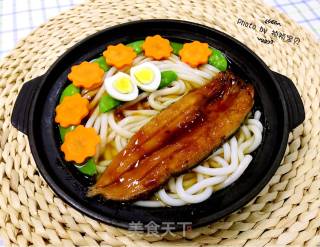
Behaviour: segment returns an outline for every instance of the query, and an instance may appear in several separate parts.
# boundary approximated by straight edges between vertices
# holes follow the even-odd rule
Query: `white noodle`
[[[168,183],[169,190],[173,193],[176,193],[175,178],[170,178],[170,179]]]
[[[224,143],[223,146],[224,159],[226,162],[230,162],[231,155],[231,151],[230,146],[228,143]]]
[[[131,138],[133,134],[133,133],[127,130],[123,129],[120,125],[116,123],[114,118],[113,113],[111,113],[108,119],[108,122],[111,128],[119,135],[126,138]]]
[[[201,70],[204,69],[208,70],[214,73],[219,73],[220,71],[220,70],[213,66],[209,64],[204,64],[206,65],[202,65],[200,68]]]
[[[100,131],[101,120],[101,116],[102,115],[98,116],[95,122],[93,127],[96,131],[98,134]]]
[[[190,194],[184,190],[183,185],[183,176],[185,175],[182,175],[178,177],[176,184],[177,193],[181,199],[185,202],[190,203],[198,203],[203,201],[209,198],[211,195],[213,191],[213,190],[212,186],[205,187],[204,191],[197,194]]]
[[[173,197],[166,193],[167,192],[163,189],[161,189],[158,193],[158,195],[161,200],[161,201],[170,206],[180,206],[185,205],[185,201],[184,201],[181,199],[177,199]]]
[[[150,93],[148,92],[144,92],[140,94],[135,100],[124,103],[121,107],[124,109],[137,103],[148,97]]]
[[[101,139],[101,148],[103,149],[105,146],[107,142],[108,125],[108,115],[107,113],[103,113],[101,116],[101,122],[100,131],[100,135],[99,135]]]
[[[212,176],[214,176],[227,175],[231,173],[237,168],[238,154],[238,150],[237,141],[235,137],[232,137],[230,142],[231,150],[231,164],[227,166],[225,166],[221,168],[210,168],[200,165],[193,169],[193,171],[207,175]],[[222,159],[218,156],[213,159],[219,163]]]
[[[207,187],[215,185],[220,183],[224,181],[227,178],[224,176],[218,176],[216,177],[212,177],[204,179],[198,179],[199,182],[190,187],[186,192],[190,194],[194,194],[197,193],[203,189],[204,189]],[[198,176],[200,175],[198,174],[197,174]]]
[[[249,126],[248,124],[248,128],[254,133],[254,141],[252,145],[248,148],[247,152],[250,153],[254,151],[260,144],[262,140],[262,134],[258,126],[256,125],[254,125],[250,124]]]
[[[252,156],[250,155],[246,155],[240,163],[236,171],[223,182],[222,187],[223,188],[231,184],[235,181],[241,176],[244,171],[248,166],[252,160]]]
[[[172,84],[172,87],[169,87],[158,90],[150,94],[148,98],[148,102],[152,108],[157,110],[160,111],[166,108],[171,104],[175,102],[181,98],[179,97],[177,97],[174,99],[169,100],[165,102],[160,102],[157,100],[159,96],[166,95],[178,95],[182,96],[184,93],[186,89],[185,85],[180,79]]]
[[[146,58],[142,55],[137,56],[134,60],[133,59],[132,66],[138,65],[143,59],[144,59]]]
[[[261,114],[261,112],[260,111],[256,111],[254,115],[254,119],[259,120],[260,120]]]
[[[94,125],[94,121],[95,123],[97,116],[98,118],[99,110],[97,106],[95,109],[88,120],[87,121],[85,125],[86,128],[91,127]]]
[[[115,141],[117,152],[119,152],[123,149],[122,146],[121,140],[121,136],[117,135],[115,138]]]
[[[164,204],[160,201],[154,201],[149,200],[145,201],[137,201],[133,203],[138,206],[151,207],[162,207],[166,205]]]

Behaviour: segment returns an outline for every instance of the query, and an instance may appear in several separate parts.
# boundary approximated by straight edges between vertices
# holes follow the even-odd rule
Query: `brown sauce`
[[[222,112],[227,110],[231,106],[238,95],[239,91],[226,93],[227,92],[223,91],[200,109],[200,110],[190,117],[189,115],[186,119],[185,123],[178,127],[178,129],[172,132],[166,132],[168,136],[167,140],[158,148],[160,149],[168,145],[173,144],[178,140],[184,136],[186,136],[190,133],[197,128],[202,128],[203,122],[207,121],[206,116],[208,111]],[[128,171],[138,168],[141,163],[140,161],[147,157],[149,154],[144,152],[146,151],[139,147],[135,149],[135,152],[139,152],[141,155],[144,154],[141,159],[138,160],[135,165],[131,167]],[[127,183],[128,181],[121,176],[115,183]],[[191,142],[185,142],[183,146],[185,147],[194,144]],[[215,117],[211,117],[210,121],[214,121]],[[154,181],[150,181],[146,183],[154,184]],[[139,135],[137,139],[139,141]],[[188,160],[185,162],[188,163]],[[170,159],[170,157],[167,158]]]

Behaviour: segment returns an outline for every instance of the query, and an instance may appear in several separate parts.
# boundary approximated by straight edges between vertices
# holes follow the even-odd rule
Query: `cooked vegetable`
[[[144,42],[144,40],[137,40],[139,41],[132,42],[126,45],[128,46],[132,48],[133,48],[134,51],[138,54],[140,54],[143,50],[142,46]]]
[[[130,101],[136,99],[138,96],[138,90],[137,85],[132,82],[131,78],[128,74],[121,72],[119,72],[114,75],[110,77],[106,78],[104,85],[105,88],[108,94],[115,99],[122,101]]]
[[[89,195],[101,194],[107,199],[123,201],[135,199],[153,191],[163,184],[173,175],[178,174],[192,167],[212,153],[212,150],[216,148],[238,129],[252,108],[254,92],[253,87],[234,77],[232,74],[227,73],[220,76],[219,79],[223,86],[219,94],[213,94],[211,98],[206,98],[206,103],[201,106],[198,110],[191,114],[199,115],[196,121],[191,117],[187,125],[182,124],[181,127],[172,133],[163,145],[152,152],[145,152],[143,157],[134,166],[127,170],[115,179],[113,183],[103,187],[99,186],[99,181],[106,178],[103,173],[95,187],[91,188]],[[126,158],[133,154],[120,154]],[[110,174],[109,165],[105,173]],[[178,112],[183,115],[183,110]],[[214,81],[215,84],[220,81]],[[169,138],[174,136],[174,139]]]
[[[104,74],[104,70],[100,68],[100,66],[96,63],[92,63],[85,61],[78,65],[72,66],[71,71],[68,75],[68,79],[71,80],[76,87],[82,87],[88,89],[92,89],[97,87],[101,85],[103,78]]]
[[[65,135],[65,140],[61,147],[62,152],[64,152],[66,161],[73,161],[79,164],[83,163],[86,159],[95,155],[96,151],[96,147],[100,142],[100,138],[97,134],[94,128],[86,128],[82,125],[78,125],[73,131],[69,132]]]
[[[122,44],[117,44],[119,45],[109,45],[105,51],[103,52],[103,56],[104,56],[108,65],[114,66],[118,69],[120,69],[131,64],[137,55],[133,48],[131,47],[126,46]]]
[[[93,62],[98,64],[102,70],[103,69],[106,73],[110,68],[110,67],[106,62],[105,58],[102,56],[94,60],[93,61]]]
[[[75,128],[75,126],[65,127],[59,126],[60,137],[61,137],[62,142],[64,142],[64,138],[67,133],[74,130]]]
[[[159,68],[157,67],[153,64],[149,62],[145,62],[134,67],[132,67],[130,71],[131,79],[137,86],[143,90],[148,92],[152,92],[156,90],[159,86],[161,79],[161,74]]]
[[[227,69],[228,63],[226,58],[222,52],[216,49],[211,49],[212,51],[212,53],[209,58],[208,61],[209,64],[217,68],[221,71],[225,71]]]
[[[177,80],[178,76],[177,75],[174,71],[162,71],[161,74],[161,81],[159,87],[159,89],[166,87],[172,83],[172,82]]]
[[[61,103],[63,99],[67,96],[71,96],[75,94],[80,93],[80,88],[77,87],[72,84],[71,84],[67,86],[63,91],[61,95],[60,100],[59,102]]]
[[[108,112],[116,107],[121,104],[121,101],[118,100],[113,98],[109,95],[106,94],[102,96],[99,102],[99,109],[100,113]]]
[[[173,52],[174,54],[179,56],[179,51],[183,48],[183,44],[181,43],[174,42],[170,42],[171,47],[173,48]]]
[[[143,49],[145,53],[145,56],[150,57],[156,60],[166,59],[166,58],[170,57],[172,50],[173,50],[168,39],[163,39],[160,35],[157,35],[153,36],[148,36],[142,46]]]
[[[82,119],[89,113],[89,102],[86,98],[82,98],[80,94],[76,94],[71,96],[66,96],[62,102],[56,107],[56,113],[55,122],[60,124],[63,127],[67,127],[71,125],[76,125],[80,124]]]
[[[212,52],[207,43],[202,43],[198,41],[192,41],[194,42],[184,44],[182,49],[178,52],[180,56],[182,61],[188,64],[193,67],[197,67],[202,64],[206,64],[208,61],[208,59]]]
[[[96,174],[97,172],[96,165],[93,159],[94,158],[90,158],[84,165],[79,167],[77,165],[78,170],[84,174],[89,175],[87,176],[92,176]]]

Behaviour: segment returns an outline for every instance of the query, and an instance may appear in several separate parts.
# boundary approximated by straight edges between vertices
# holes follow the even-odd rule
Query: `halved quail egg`
[[[130,73],[132,81],[140,88],[145,91],[150,92],[157,90],[160,84],[161,78],[161,73],[159,69],[153,64],[149,62],[146,62],[131,68]]]
[[[138,89],[136,84],[132,81],[130,76],[128,74],[121,72],[119,72],[114,75],[105,79],[104,84],[106,90],[108,94],[112,97],[121,101],[130,101],[136,99],[138,95]]]

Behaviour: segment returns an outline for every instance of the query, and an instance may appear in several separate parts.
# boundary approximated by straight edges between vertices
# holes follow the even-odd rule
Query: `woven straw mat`
[[[1,186],[0,201],[0,235],[6,244],[14,246],[42,245],[65,246],[191,246],[215,245],[230,246],[315,246],[320,244],[320,133],[319,108],[320,90],[320,62],[319,57],[320,45],[313,36],[284,15],[256,0],[242,2],[227,0],[160,1],[154,0],[103,0],[99,1],[88,1],[77,7],[61,14],[40,27],[19,43],[15,49],[0,62],[0,129],[1,152],[0,175]],[[269,183],[258,196],[242,209],[213,224],[195,229],[184,236],[180,233],[174,235],[158,236],[149,236],[145,234],[133,234],[125,230],[103,224],[89,218],[70,207],[54,194],[39,174],[29,148],[27,136],[17,131],[10,123],[12,108],[19,91],[24,82],[43,74],[58,57],[69,47],[91,34],[110,26],[134,20],[154,18],[167,18],[188,20],[216,28],[231,35],[247,45],[257,53],[271,69],[287,76],[294,81],[303,99],[307,119],[291,133],[283,162]],[[238,17],[261,26],[266,18],[274,18],[283,25],[277,28],[302,39],[298,45],[277,40],[271,45],[263,44],[256,38],[258,32],[236,24]]]

